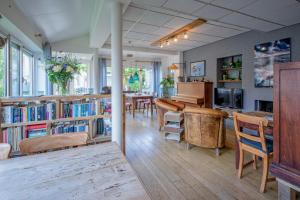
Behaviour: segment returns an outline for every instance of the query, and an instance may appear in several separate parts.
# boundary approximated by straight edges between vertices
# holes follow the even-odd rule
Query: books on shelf
[[[12,151],[19,151],[19,143],[22,139],[26,138],[26,132],[24,128],[20,127],[15,127],[17,128],[10,128],[3,130],[3,142],[6,143],[10,144],[12,147]]]
[[[2,123],[10,123],[27,122],[49,120],[55,119],[55,103],[46,103],[48,104],[43,104],[33,105],[25,107],[25,106],[20,107],[16,106],[7,106],[3,107],[2,114],[2,119],[3,119]]]
[[[52,128],[51,131],[52,134],[60,134],[74,132],[88,132],[88,124],[84,121],[76,121],[78,122],[68,123],[59,123]]]
[[[39,125],[28,125],[26,128],[26,132],[27,134],[26,133],[27,138],[32,138],[41,137],[47,135],[46,124],[41,124]]]

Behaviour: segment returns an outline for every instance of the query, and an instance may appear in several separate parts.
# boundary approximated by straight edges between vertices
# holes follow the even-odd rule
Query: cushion
[[[260,150],[263,151],[261,143],[259,142],[254,141],[241,137],[240,142],[244,144],[248,145],[252,147]],[[273,152],[273,140],[269,139],[265,138],[267,139],[265,139],[267,148],[267,152],[264,153],[268,153],[268,154]]]

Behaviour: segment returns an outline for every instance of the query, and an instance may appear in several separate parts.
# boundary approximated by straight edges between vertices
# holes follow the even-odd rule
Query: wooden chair
[[[265,192],[266,184],[269,181],[274,181],[274,178],[268,178],[269,166],[269,159],[273,154],[273,141],[265,138],[264,131],[264,127],[266,127],[268,123],[267,119],[260,117],[251,116],[240,113],[234,112],[234,125],[237,138],[239,146],[239,156],[240,154],[239,162],[238,177],[241,178],[242,176],[243,168],[247,166],[249,163],[244,164],[244,150],[252,154],[253,154],[253,159],[250,163],[253,163],[253,168],[256,169],[256,160],[257,156],[262,158],[263,166],[263,170],[260,189],[261,193]]]
[[[88,133],[83,132],[79,132],[77,133],[69,133],[57,135],[52,135],[35,138],[31,138],[31,139],[27,138],[21,141],[19,145],[21,153],[24,154],[31,154],[48,151],[51,150],[56,150],[68,147],[71,147],[85,145],[87,144],[88,134]]]
[[[0,160],[8,159],[9,157],[9,155],[11,151],[11,145],[6,143],[0,143]]]

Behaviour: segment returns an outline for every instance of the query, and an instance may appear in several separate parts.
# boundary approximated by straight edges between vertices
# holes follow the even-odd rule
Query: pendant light
[[[131,74],[128,80],[128,83],[131,84],[135,82],[135,81],[132,75]]]

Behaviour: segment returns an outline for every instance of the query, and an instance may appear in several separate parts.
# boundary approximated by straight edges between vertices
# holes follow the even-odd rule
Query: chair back
[[[24,154],[30,154],[52,150],[62,149],[62,148],[86,145],[87,143],[88,134],[84,132],[80,132],[76,133],[69,133],[57,135],[52,135],[34,138],[28,139],[30,138],[27,138],[21,141],[19,145],[21,153]]]
[[[247,140],[253,142],[259,143],[263,152],[267,152],[267,147],[265,138],[264,133],[264,126],[265,128],[268,124],[268,120],[267,119],[262,117],[252,116],[246,114],[234,112],[233,114],[234,118],[234,125],[237,138],[239,142],[240,145],[242,140]],[[255,148],[252,146],[247,147],[253,150],[260,150]],[[248,146],[247,144],[243,143],[243,145],[247,145]]]
[[[200,108],[188,107],[184,109],[185,131],[185,140],[192,144],[203,147],[210,148],[222,148],[225,144],[225,140],[226,134],[224,124],[224,119],[229,115],[222,111],[209,108]]]

